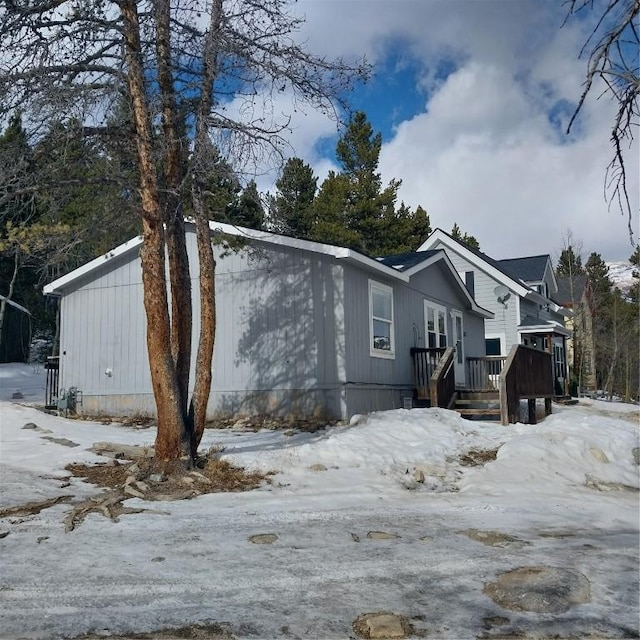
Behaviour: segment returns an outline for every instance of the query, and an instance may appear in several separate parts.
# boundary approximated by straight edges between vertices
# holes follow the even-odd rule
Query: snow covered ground
[[[314,434],[207,430],[202,446],[224,446],[224,455],[245,466],[276,471],[272,484],[243,494],[211,494],[180,502],[143,504],[163,512],[123,515],[117,524],[93,513],[73,532],[64,533],[63,519],[71,506],[59,503],[35,515],[0,519],[0,573],[0,638],[70,638],[88,633],[108,635],[214,622],[224,625],[238,638],[353,638],[352,623],[361,613],[386,610],[406,616],[417,633],[433,639],[500,638],[638,638],[639,484],[639,408],[592,400],[573,407],[554,407],[554,414],[536,426],[464,421],[455,413],[439,409],[398,410],[373,414]],[[18,387],[27,400],[42,402],[42,374],[18,365],[0,365],[0,509],[65,494],[77,502],[100,490],[68,475],[63,466],[72,461],[105,461],[87,450],[96,441],[152,445],[155,431],[63,419],[8,400]],[[497,603],[494,590],[484,588],[504,573],[523,567],[535,576],[514,607]],[[544,575],[584,576],[588,594],[565,608],[550,606],[570,593],[572,582],[540,584]],[[498,449],[497,459],[475,467],[460,464],[469,452]],[[257,534],[276,534],[272,544],[255,544],[248,539]],[[537,589],[542,610],[532,611],[527,599]],[[127,506],[142,506],[142,500],[130,499]],[[26,423],[35,423],[40,430],[23,428]]]

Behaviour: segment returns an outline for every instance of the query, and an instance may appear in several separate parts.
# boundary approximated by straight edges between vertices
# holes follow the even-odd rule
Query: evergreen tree
[[[328,176],[322,184],[314,201],[312,209],[313,217],[313,224],[310,239],[315,241],[349,247],[359,246],[360,238],[356,231],[348,227],[346,223],[344,210],[350,193],[350,185],[348,179],[344,174],[340,174],[330,171]]]
[[[480,250],[480,245],[477,239],[473,236],[465,232],[464,235],[461,231],[457,223],[454,223],[451,233],[451,236],[455,239],[469,247],[476,250]]]
[[[570,245],[562,249],[556,268],[556,275],[560,277],[569,277],[571,278],[577,275],[585,273],[580,254],[575,252],[573,247]]]
[[[251,180],[239,196],[227,208],[224,221],[236,225],[259,230],[264,227],[265,219],[264,211],[257,188],[255,181]]]
[[[321,186],[312,208],[314,221],[311,237],[316,240],[350,247],[368,255],[375,256],[398,253],[415,249],[425,238],[425,230],[430,230],[428,217],[423,209],[419,207],[414,214],[403,204],[396,210],[397,193],[402,181],[392,180],[383,188],[381,177],[377,171],[382,141],[381,133],[375,134],[364,112],[356,112],[336,146],[336,155],[341,167],[341,173],[331,172]]]
[[[275,232],[298,238],[311,238],[313,226],[313,215],[312,208],[317,189],[317,177],[313,174],[313,169],[299,158],[294,157],[287,160],[279,178],[276,183],[277,192],[271,203],[270,212],[271,223]]]

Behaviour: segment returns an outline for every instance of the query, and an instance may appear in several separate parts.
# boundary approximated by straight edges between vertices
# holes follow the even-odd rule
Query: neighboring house
[[[484,356],[484,321],[492,314],[476,304],[443,250],[374,260],[347,249],[211,222],[212,233],[221,232],[245,239],[245,247],[237,252],[215,249],[217,323],[212,387],[207,416],[211,417],[255,414],[346,419],[358,413],[406,406],[414,391],[412,348],[434,342],[442,346],[458,342],[468,356]],[[143,307],[139,251],[142,241],[138,237],[46,286],[45,294],[61,299],[60,386],[82,391],[83,411],[116,414],[154,411],[146,347],[146,320]],[[187,242],[194,292],[198,277],[194,226],[188,223]],[[193,317],[199,319],[199,303],[195,295]],[[194,319],[194,351],[200,326]],[[463,385],[466,371],[458,371]]]
[[[495,260],[483,253],[467,246],[438,228],[429,237],[419,248],[418,252],[437,249],[444,250],[478,305],[493,312],[494,317],[485,322],[486,355],[491,356],[507,356],[513,344],[522,344],[549,352],[553,360],[555,386],[557,395],[567,392],[567,340],[572,333],[564,326],[564,317],[568,312],[552,300],[558,289],[550,257],[546,255],[500,260]]]
[[[573,331],[573,336],[568,345],[568,360],[570,364],[570,379],[574,381],[578,388],[590,391],[596,391],[595,360],[595,347],[593,331],[593,319],[592,310],[593,306],[591,290],[589,280],[585,273],[571,277],[558,277],[558,291],[554,298],[558,304],[571,310],[573,314],[567,321],[567,328]]]
[[[0,346],[0,363],[17,362],[27,362],[29,357],[29,349],[31,338],[31,313],[24,307],[0,295],[0,305],[4,305],[4,317],[2,327],[2,338]]]

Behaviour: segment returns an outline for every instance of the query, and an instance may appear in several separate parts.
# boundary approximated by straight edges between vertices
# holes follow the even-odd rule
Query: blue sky
[[[351,93],[352,108],[366,112],[375,130],[383,134],[380,170],[384,180],[402,179],[400,198],[412,206],[422,205],[428,212],[433,226],[450,230],[454,222],[479,239],[482,249],[497,258],[544,253],[558,256],[568,229],[581,244],[584,255],[597,250],[608,260],[625,260],[632,252],[625,218],[613,207],[610,212],[603,195],[606,168],[612,156],[608,135],[616,105],[606,97],[597,99],[598,91],[589,99],[571,136],[563,132],[582,89],[587,60],[578,58],[595,16],[588,13],[563,25],[567,6],[555,0],[299,0],[294,10],[307,18],[301,37],[315,54],[353,58],[365,55],[373,67],[372,81]],[[321,181],[335,165],[336,124],[324,116],[306,111],[293,114],[292,151],[313,166]],[[631,193],[636,216],[632,226],[638,228],[638,140],[628,154]],[[260,187],[268,190],[274,175],[261,178]]]

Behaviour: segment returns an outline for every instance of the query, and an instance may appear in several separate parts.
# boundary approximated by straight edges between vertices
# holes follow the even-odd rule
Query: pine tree
[[[430,229],[428,217],[423,209],[419,207],[414,214],[403,204],[396,209],[397,196],[401,181],[393,179],[383,188],[381,177],[377,171],[382,142],[381,133],[375,133],[364,112],[355,112],[336,147],[336,155],[341,167],[341,173],[331,172],[321,186],[312,208],[314,221],[311,237],[316,240],[350,247],[368,255],[376,256],[400,253],[416,249],[426,236],[425,231]]]
[[[464,235],[461,231],[457,223],[454,223],[453,227],[451,231],[451,236],[455,239],[469,247],[476,250],[480,250],[480,245],[477,239],[473,236],[465,232]]]
[[[563,249],[562,250],[556,268],[556,275],[559,277],[567,277],[572,278],[577,275],[585,273],[580,254],[575,252],[573,247],[570,245]]]
[[[259,230],[264,227],[265,219],[264,211],[257,188],[255,181],[251,180],[239,196],[227,207],[223,222],[227,223]]]
[[[270,212],[270,221],[275,231],[293,237],[307,239],[311,237],[313,226],[313,215],[312,208],[317,189],[317,178],[314,174],[313,169],[300,158],[294,157],[287,160],[279,178],[276,183],[277,192],[271,203]]]

